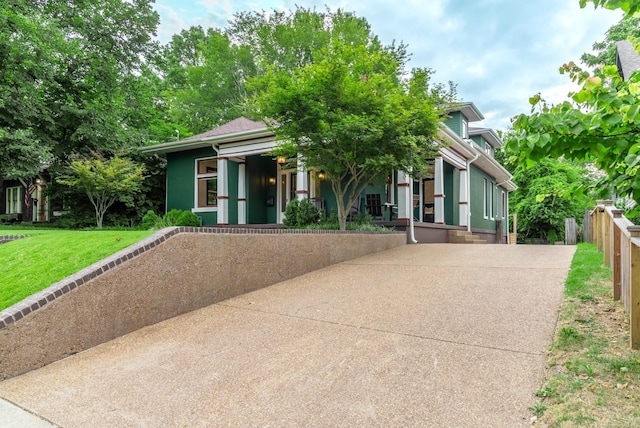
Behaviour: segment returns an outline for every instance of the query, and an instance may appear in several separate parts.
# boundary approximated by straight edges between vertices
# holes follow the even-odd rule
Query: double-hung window
[[[6,190],[6,214],[17,214],[22,213],[22,187],[18,186],[19,187],[8,187]]]
[[[217,207],[217,159],[215,158],[196,159],[196,208],[212,208]]]
[[[489,143],[485,142],[485,151],[487,155],[492,157],[493,155],[493,149],[491,145]]]
[[[486,178],[483,178],[483,217],[488,220],[488,189],[487,191],[488,186],[488,182]]]

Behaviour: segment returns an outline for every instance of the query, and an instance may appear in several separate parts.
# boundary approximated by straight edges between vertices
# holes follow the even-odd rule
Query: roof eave
[[[194,139],[186,139],[178,141],[158,144],[157,145],[141,147],[139,150],[144,153],[152,153],[161,154],[192,150],[202,148],[219,146],[221,144],[268,137],[275,137],[274,133],[266,128],[262,128],[244,131],[234,133]]]

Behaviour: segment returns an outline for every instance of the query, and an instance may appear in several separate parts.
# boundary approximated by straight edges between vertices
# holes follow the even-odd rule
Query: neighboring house
[[[38,222],[49,221],[50,214],[49,198],[44,191],[50,178],[46,170],[36,176],[25,179],[8,180],[8,179],[0,180],[0,220],[3,222]]]
[[[274,225],[283,223],[286,204],[293,199],[310,198],[328,214],[337,209],[330,183],[322,178],[322,172],[309,171],[296,159],[280,160],[270,155],[276,144],[275,136],[264,124],[241,117],[210,131],[186,139],[141,148],[141,152],[161,154],[167,157],[166,209],[191,210],[201,218],[203,225]],[[407,229],[411,218],[415,219],[415,235],[419,242],[447,242],[447,230],[468,230],[492,242],[507,242],[508,193],[516,189],[511,176],[492,156],[502,143],[497,134],[491,129],[469,127],[469,123],[482,120],[483,116],[472,103],[463,103],[455,110],[451,111],[438,136],[443,145],[432,169],[432,176],[418,181],[412,180],[404,173],[397,172],[379,183],[367,187],[355,208],[364,214],[368,209],[378,220],[402,230]]]
[[[623,80],[628,80],[632,73],[640,68],[640,57],[634,48],[633,44],[627,40],[624,40],[616,42],[616,63],[619,75],[621,76]]]

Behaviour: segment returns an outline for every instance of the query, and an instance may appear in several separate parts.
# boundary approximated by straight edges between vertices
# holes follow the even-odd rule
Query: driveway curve
[[[534,394],[543,381],[547,350],[553,335],[564,286],[575,247],[429,244],[404,246],[338,264],[153,325],[45,367],[0,383],[0,396],[59,427],[312,427],[340,426],[419,427],[529,427],[529,407],[535,403]]]

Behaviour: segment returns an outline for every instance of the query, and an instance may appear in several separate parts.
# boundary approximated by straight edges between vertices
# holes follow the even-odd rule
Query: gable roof
[[[481,136],[493,147],[497,149],[502,146],[502,141],[498,135],[494,130],[490,128],[486,128],[470,127],[469,130],[469,136]]]
[[[640,57],[634,48],[633,44],[627,40],[624,40],[616,42],[616,64],[618,68],[618,71],[623,80],[627,80],[634,71],[640,69]]]
[[[483,120],[484,116],[482,114],[473,102],[461,102],[452,104],[450,108],[447,109],[447,113],[456,112],[460,112],[469,122],[473,122]]]
[[[144,153],[157,153],[159,154],[183,151],[215,146],[224,143],[252,140],[262,138],[272,139],[276,137],[267,127],[264,123],[251,120],[244,117],[240,117],[227,123],[208,131],[177,141],[168,142],[150,146],[141,147],[139,150]]]
[[[204,139],[217,136],[233,134],[248,131],[266,128],[265,123],[253,121],[244,117],[240,117],[218,127],[200,134],[195,135],[184,139],[186,141],[196,139]]]

